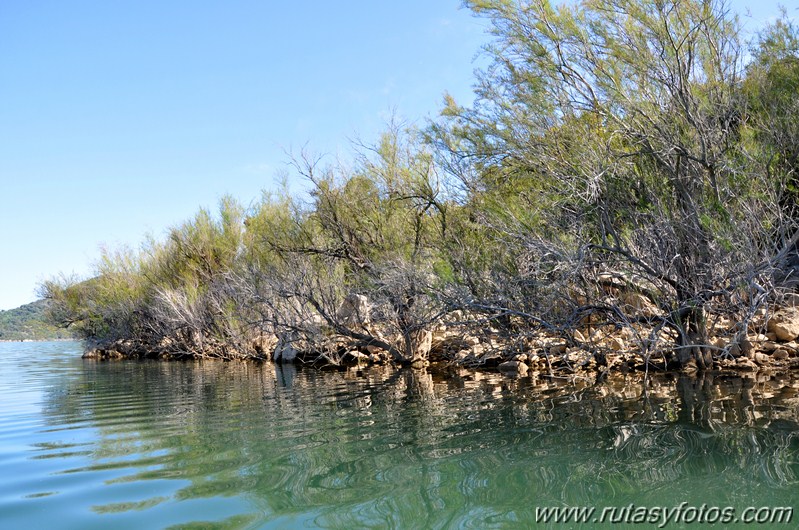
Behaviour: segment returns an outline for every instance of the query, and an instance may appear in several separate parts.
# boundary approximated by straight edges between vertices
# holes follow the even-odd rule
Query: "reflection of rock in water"
[[[753,477],[769,496],[776,488],[793,489],[799,479],[799,379],[791,376],[742,378],[705,374],[695,378],[655,374],[645,382],[637,375],[610,374],[602,383],[585,378],[557,379],[535,372],[512,379],[497,373],[455,369],[410,370],[381,366],[326,373],[293,365],[205,362],[173,363],[125,363],[88,364],[86,370],[49,391],[45,412],[63,423],[64,416],[96,428],[98,469],[117,457],[128,470],[130,453],[146,448],[146,465],[131,468],[129,480],[179,476],[181,485],[176,499],[203,499],[245,491],[248,499],[264,505],[263,513],[319,512],[319,506],[343,505],[317,521],[318,526],[351,527],[375,526],[374,513],[397,516],[395,527],[411,527],[418,513],[431,513],[430,527],[449,527],[466,499],[490,508],[530,507],[531,499],[544,504],[592,505],[599,498],[612,498],[615,505],[664,503],[663,495],[690,482],[719,481],[714,487],[740,499],[751,499],[741,477]],[[137,413],[123,421],[114,415],[133,411]],[[532,517],[519,508],[520,521]],[[102,396],[112,398],[103,407]]]

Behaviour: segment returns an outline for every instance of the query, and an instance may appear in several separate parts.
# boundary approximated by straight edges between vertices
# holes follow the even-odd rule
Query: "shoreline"
[[[52,339],[0,339],[0,343],[30,342],[84,342],[80,339],[72,338],[54,338]]]
[[[416,369],[455,370],[499,372],[510,377],[540,376],[545,377],[596,377],[597,381],[611,374],[639,374],[644,377],[654,373],[682,375],[687,374],[743,375],[752,374],[789,374],[799,369],[799,343],[795,340],[785,340],[772,331],[765,333],[750,333],[742,340],[734,343],[729,337],[715,336],[707,346],[716,352],[712,365],[704,368],[686,367],[675,363],[666,350],[645,357],[624,332],[590,334],[575,330],[569,339],[545,333],[520,338],[488,330],[481,336],[443,328],[427,333],[424,342],[428,345],[423,356],[401,362],[391,358],[388,352],[371,344],[340,336],[326,337],[325,341],[311,348],[298,342],[290,343],[275,335],[253,341],[250,352],[231,351],[226,345],[217,345],[201,353],[170,350],[168,340],[158,348],[148,348],[131,340],[119,340],[105,347],[86,348],[83,358],[98,360],[152,359],[170,361],[195,360],[249,361],[308,367],[324,371],[344,371],[379,365],[406,366]]]

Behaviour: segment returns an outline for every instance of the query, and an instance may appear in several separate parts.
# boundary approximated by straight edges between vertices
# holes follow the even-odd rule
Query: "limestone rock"
[[[747,358],[741,357],[736,362],[736,367],[743,370],[748,371],[757,371],[758,367],[752,360]]]
[[[374,345],[369,344],[365,347],[367,351],[370,355],[374,355],[379,354],[385,350],[381,347]]]
[[[343,301],[336,314],[337,318],[345,325],[359,325],[368,324],[370,319],[370,308],[367,296],[351,293]]]
[[[795,340],[799,335],[799,308],[785,308],[775,312],[773,316],[769,319],[767,327],[769,331],[775,333],[777,339],[784,342]]]
[[[293,344],[296,339],[293,333],[280,333],[278,337],[277,343],[273,352],[273,362],[290,363],[295,361],[299,351],[295,348]]]
[[[776,349],[772,354],[772,358],[776,360],[787,360],[789,356],[789,354],[787,350],[783,349]]]
[[[621,351],[626,349],[626,344],[622,338],[618,337],[613,337],[608,341],[608,345],[612,350],[617,351]]]
[[[528,371],[528,367],[525,363],[518,361],[508,361],[501,363],[498,367],[501,372],[513,372],[517,373],[521,376],[526,375]]]
[[[427,367],[430,365],[429,361],[428,361],[424,359],[416,359],[411,363],[411,367],[415,369],[422,369]]]
[[[656,317],[659,313],[658,307],[648,298],[642,294],[633,292],[624,292],[620,300],[627,306],[632,309],[635,314],[648,318]]]
[[[753,356],[753,360],[759,365],[763,365],[767,364],[770,360],[769,356],[759,352],[755,352]]]
[[[355,350],[351,350],[346,352],[342,357],[342,362],[346,364],[350,364],[354,365],[361,364],[365,364],[369,362],[369,355],[360,352]]]

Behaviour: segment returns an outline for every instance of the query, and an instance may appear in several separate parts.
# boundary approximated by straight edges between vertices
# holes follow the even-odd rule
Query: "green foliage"
[[[50,340],[70,338],[70,334],[64,330],[55,326],[48,322],[46,314],[48,302],[43,299],[38,301],[23,305],[15,309],[0,311],[0,340]]]

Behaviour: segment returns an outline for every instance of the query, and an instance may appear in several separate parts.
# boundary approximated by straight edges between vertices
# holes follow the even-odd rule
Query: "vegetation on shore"
[[[71,328],[101,355],[276,359],[335,365],[349,361],[425,363],[433,356],[469,366],[500,365],[515,371],[627,368],[700,370],[723,366],[749,368],[770,361],[774,351],[788,365],[795,354],[786,324],[792,300],[798,270],[797,180],[799,163],[799,32],[785,15],[748,44],[736,18],[722,1],[589,0],[557,7],[547,1],[472,0],[468,7],[492,23],[491,66],[478,73],[475,104],[466,108],[447,97],[441,118],[419,131],[392,124],[375,146],[357,145],[351,168],[303,152],[293,159],[293,168],[311,184],[308,198],[274,193],[247,209],[226,197],[215,214],[202,209],[194,218],[172,229],[165,240],[102,255],[95,278],[81,283],[50,281],[42,288],[52,302],[51,319]]]
[[[56,326],[49,322],[46,313],[48,302],[44,300],[39,300],[10,310],[0,310],[0,341],[41,340],[53,340],[69,338],[71,336],[70,332]]]

